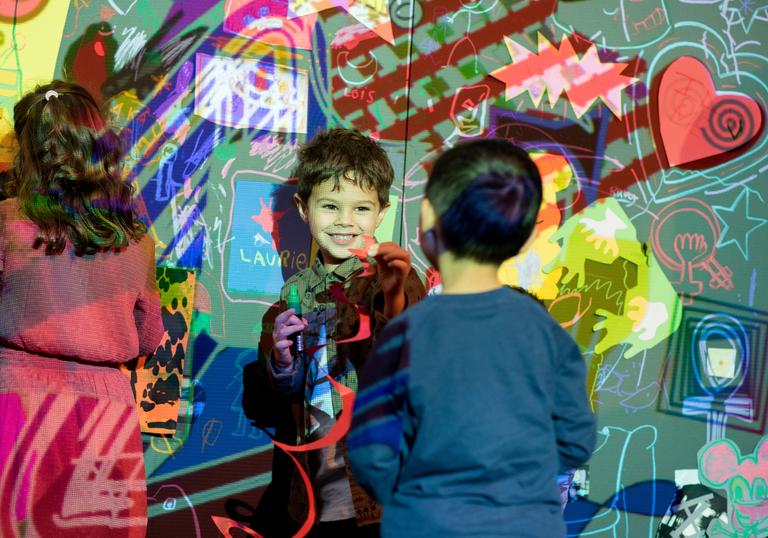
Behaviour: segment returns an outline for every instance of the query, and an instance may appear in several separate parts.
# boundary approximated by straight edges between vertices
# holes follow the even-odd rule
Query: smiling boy
[[[357,375],[373,343],[387,321],[424,296],[423,285],[410,265],[410,257],[404,249],[391,242],[370,245],[366,254],[375,260],[375,274],[365,275],[362,260],[352,251],[364,249],[385,217],[394,173],[386,153],[377,143],[355,130],[333,129],[318,135],[300,150],[297,172],[298,184],[295,203],[318,247],[319,255],[314,265],[292,276],[281,290],[281,303],[285,303],[292,285],[298,289],[303,315],[301,319],[289,308],[276,317],[273,333],[274,348],[268,369],[274,392],[304,405],[296,405],[297,443],[304,444],[324,437],[334,425],[342,407],[341,400],[326,378],[326,374],[353,390],[357,391]],[[307,453],[305,462],[317,503],[317,523],[309,536],[377,536],[380,511],[378,506],[356,483],[349,472],[345,437],[337,444]],[[307,514],[306,493],[297,474],[293,480],[289,513],[299,522]],[[306,351],[322,345],[311,357],[293,357],[290,347],[298,332],[303,334]],[[336,345],[336,341],[354,339],[361,328],[358,306],[370,315],[370,337]],[[339,300],[331,288],[337,284],[342,286],[347,301]]]

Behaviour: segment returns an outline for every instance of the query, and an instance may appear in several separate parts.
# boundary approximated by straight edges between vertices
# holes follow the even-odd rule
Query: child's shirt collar
[[[363,266],[361,261],[356,255],[349,258],[336,267],[333,271],[327,271],[323,263],[322,254],[318,252],[313,269],[314,273],[323,280],[331,273],[336,276],[339,280],[346,280],[356,273],[362,270]]]

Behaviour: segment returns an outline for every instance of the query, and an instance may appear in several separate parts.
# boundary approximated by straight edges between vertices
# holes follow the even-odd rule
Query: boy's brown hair
[[[335,188],[339,189],[339,182],[342,177],[353,182],[362,189],[375,190],[382,208],[389,205],[389,193],[394,177],[394,171],[386,153],[377,142],[354,129],[334,128],[318,134],[300,149],[298,155],[298,165],[294,173],[298,180],[297,192],[302,201],[307,203],[314,187],[329,179],[335,180]]]

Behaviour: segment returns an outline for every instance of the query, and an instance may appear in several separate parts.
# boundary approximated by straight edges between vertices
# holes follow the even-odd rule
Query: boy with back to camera
[[[585,390],[586,366],[577,345],[535,298],[500,284],[497,274],[500,263],[524,249],[535,226],[542,195],[541,179],[534,163],[523,150],[504,140],[484,139],[457,145],[438,158],[430,175],[420,213],[420,242],[429,261],[440,271],[444,293],[427,298],[388,324],[362,372],[348,442],[351,464],[357,480],[383,505],[382,537],[444,537],[448,536],[553,538],[566,536],[555,475],[583,464],[590,457],[595,441],[595,422]]]
[[[372,236],[386,214],[394,173],[386,152],[374,141],[355,130],[333,129],[318,135],[300,150],[297,172],[298,184],[295,203],[320,251],[316,263],[287,280],[281,292],[281,302],[286,305],[292,292],[301,303],[301,317],[290,307],[276,317],[273,333],[274,350],[267,370],[275,393],[304,404],[295,412],[298,444],[303,444],[323,438],[333,427],[342,408],[341,399],[326,378],[326,374],[353,390],[357,389],[358,371],[368,355],[373,342],[387,321],[424,296],[423,284],[411,267],[408,252],[392,242],[371,245]],[[347,464],[346,441],[344,437],[338,444],[308,452],[305,462],[316,499],[317,522],[309,536],[378,536],[379,507],[351,477]],[[307,495],[297,474],[293,478],[289,512],[298,523],[307,515]],[[360,316],[353,305],[360,305],[370,316],[370,337],[336,345],[337,341],[354,338],[360,330]],[[305,354],[294,357],[298,332],[302,335]],[[367,258],[374,260],[374,274],[365,274],[363,261]],[[333,287],[342,286],[345,300],[341,300]]]

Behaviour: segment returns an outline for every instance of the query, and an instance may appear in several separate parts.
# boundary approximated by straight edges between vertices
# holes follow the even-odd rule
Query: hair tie
[[[59,93],[57,91],[53,90],[49,90],[45,93],[45,97],[46,101],[49,101],[51,97],[55,97],[57,98],[59,97]]]

